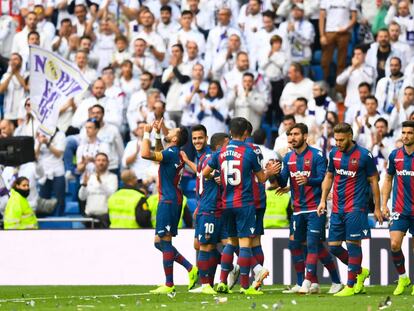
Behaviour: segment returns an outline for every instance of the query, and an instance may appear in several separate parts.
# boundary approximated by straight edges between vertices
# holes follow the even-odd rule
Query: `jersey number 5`
[[[240,164],[240,160],[229,160],[223,162],[221,167],[224,173],[225,183],[230,185],[235,186],[239,185],[241,182],[241,172],[239,168]]]

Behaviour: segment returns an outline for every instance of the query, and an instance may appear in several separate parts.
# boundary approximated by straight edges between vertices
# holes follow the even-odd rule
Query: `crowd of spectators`
[[[190,128],[197,124],[204,124],[210,137],[215,133],[227,131],[228,120],[233,117],[244,117],[250,120],[263,148],[269,148],[283,156],[288,150],[287,129],[296,122],[304,122],[310,129],[309,144],[327,153],[334,146],[333,127],[341,120],[351,123],[357,143],[371,150],[381,174],[385,171],[386,160],[391,150],[400,144],[399,136],[401,123],[414,117],[414,5],[407,0],[128,0],[0,0],[0,92],[2,99],[0,130],[2,137],[29,135],[35,138],[36,162],[2,170],[4,182],[9,189],[18,176],[26,176],[30,183],[29,202],[33,209],[41,212],[55,198],[55,215],[64,215],[66,194],[69,181],[78,180],[81,213],[98,218],[107,213],[106,199],[118,189],[120,171],[131,168],[148,195],[157,191],[157,165],[140,157],[140,145],[145,124],[163,119],[162,135],[180,124]],[[31,111],[29,83],[30,75],[29,45],[36,45],[54,52],[75,65],[91,83],[88,91],[71,99],[59,107],[58,129],[51,138],[37,133],[39,122]],[[195,153],[190,141],[184,149],[191,159]],[[2,199],[1,211],[7,201]]]

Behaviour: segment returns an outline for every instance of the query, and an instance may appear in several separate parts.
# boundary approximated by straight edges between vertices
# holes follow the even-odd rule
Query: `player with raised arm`
[[[267,170],[262,169],[252,148],[245,143],[248,133],[248,121],[244,118],[233,118],[230,123],[230,131],[232,138],[228,145],[222,148],[219,153],[215,153],[202,172],[205,177],[211,177],[211,173],[215,170],[219,170],[223,187],[223,192],[222,196],[223,200],[224,216],[227,222],[228,237],[228,243],[223,251],[222,260],[226,255],[226,248],[230,245],[232,255],[237,246],[240,245],[238,263],[240,267],[240,279],[241,287],[240,292],[244,294],[263,294],[253,287],[249,287],[249,276],[252,254],[251,247],[256,225],[255,209],[252,190],[252,182],[251,173],[254,172],[260,182],[266,181],[268,177],[280,171],[281,165],[276,163],[269,164]],[[221,283],[217,286],[217,291],[222,292],[228,292],[227,279],[222,278],[222,274],[220,278]]]
[[[402,140],[403,146],[392,151],[389,157],[387,170],[382,190],[382,212],[384,217],[390,219],[390,231],[391,253],[393,262],[399,275],[398,285],[392,294],[397,295],[401,295],[410,284],[410,279],[405,270],[405,258],[401,248],[404,237],[408,230],[414,236],[414,200],[413,200],[414,186],[414,121],[406,121],[402,123]],[[392,190],[393,191],[392,200],[392,212],[389,211],[387,204]],[[414,295],[414,287],[411,294]],[[414,248],[414,239],[413,241],[413,250]]]
[[[336,267],[329,253],[323,243],[325,236],[325,232],[326,214],[318,216],[316,211],[321,199],[321,185],[326,172],[326,160],[323,156],[321,151],[309,146],[306,141],[308,137],[308,127],[302,123],[297,123],[291,128],[289,133],[293,150],[286,154],[283,160],[283,168],[277,179],[280,187],[286,187],[288,180],[290,180],[290,186],[292,202],[294,209],[292,219],[292,234],[291,239],[299,245],[306,243],[307,250],[306,265],[306,275],[301,287],[295,291],[304,294],[320,293],[320,287],[317,281],[316,269],[318,257],[328,270],[331,276],[333,284],[328,292],[330,294],[334,294],[340,291],[342,287]]]
[[[348,266],[348,278],[347,285],[339,292],[333,295],[339,297],[350,296],[365,292],[364,283],[365,279],[369,277],[369,270],[361,267],[362,258],[361,239],[370,238],[367,211],[370,186],[371,187],[375,208],[374,214],[379,223],[383,223],[380,207],[380,196],[377,171],[375,161],[368,150],[358,145],[352,140],[353,134],[351,126],[345,123],[339,123],[334,128],[334,138],[337,146],[332,149],[329,155],[328,171],[322,184],[322,198],[317,210],[319,217],[326,213],[326,203],[328,195],[333,184],[333,207],[330,219],[329,238],[329,243],[330,252]],[[342,247],[342,242],[346,240],[347,250]]]
[[[181,179],[184,163],[180,154],[180,147],[186,144],[188,137],[188,133],[185,127],[171,129],[164,138],[167,149],[163,150],[160,131],[163,125],[163,119],[159,121],[155,121],[153,125],[146,124],[141,149],[141,154],[142,158],[154,161],[159,162],[159,177],[158,186],[159,200],[156,217],[156,224],[154,244],[156,248],[162,252],[163,258],[163,263],[166,280],[165,285],[161,285],[156,289],[151,291],[151,293],[162,294],[167,294],[175,291],[173,279],[173,263],[175,261],[182,265],[187,269],[189,277],[189,282],[188,289],[193,288],[198,280],[198,269],[186,260],[177,250],[172,244],[172,237],[176,236],[178,224],[181,213],[183,196],[179,184]],[[150,134],[153,128],[157,131],[155,135],[156,140],[155,151],[151,151]]]

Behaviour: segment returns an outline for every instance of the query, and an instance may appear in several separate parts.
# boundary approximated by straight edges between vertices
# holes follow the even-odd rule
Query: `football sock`
[[[214,286],[214,279],[217,268],[217,265],[220,263],[221,259],[221,254],[217,249],[213,249],[210,253],[209,262],[209,273],[210,285]]]
[[[253,256],[262,267],[264,263],[264,255],[261,244],[259,245],[251,248]]]
[[[330,253],[334,255],[336,257],[343,263],[346,265],[348,265],[348,258],[349,260],[348,250],[347,250],[340,245],[338,246],[334,245],[330,245],[329,248]]]
[[[293,240],[289,240],[289,241],[288,245],[292,255],[292,259],[297,276],[297,283],[300,287],[301,286],[304,279],[305,263],[304,254],[302,244],[298,241]]]
[[[306,279],[312,281],[312,283],[317,283],[313,280],[315,280],[316,272],[316,267],[318,259],[318,242],[319,238],[317,236],[309,235],[307,241],[307,247],[308,253],[306,259]]]
[[[240,267],[240,283],[241,287],[247,289],[249,286],[249,274],[250,270],[252,253],[251,248],[245,247],[240,247],[239,255],[238,260],[238,264]]]
[[[226,244],[223,250],[221,258],[221,270],[220,281],[226,284],[227,284],[227,279],[228,275],[232,268],[233,258],[234,258],[234,254],[236,247],[230,244]]]
[[[174,260],[185,268],[188,272],[191,271],[192,267],[193,267],[191,263],[184,258],[186,257],[184,257],[179,253],[175,247],[173,247],[174,253]]]
[[[171,241],[167,241],[161,240],[160,244],[161,244],[162,251],[163,257],[163,265],[166,278],[166,282],[165,285],[170,287],[174,285],[173,278],[173,274],[174,254],[174,249],[172,245]]]
[[[200,250],[199,252],[198,259],[198,266],[200,278],[202,284],[208,284],[210,283],[209,276],[209,266],[210,252]]]
[[[347,243],[348,252],[349,252],[348,274],[348,280],[347,284],[349,287],[353,287],[356,281],[357,274],[360,273],[361,269],[362,255],[362,251],[361,246],[358,245],[353,243]]]
[[[401,275],[406,273],[405,266],[405,258],[403,253],[401,249],[399,251],[395,252],[391,251],[392,259],[398,273]]]
[[[324,244],[320,240],[318,248],[318,255],[319,259],[321,262],[329,272],[331,279],[333,283],[340,284],[340,278],[335,264],[332,258]]]

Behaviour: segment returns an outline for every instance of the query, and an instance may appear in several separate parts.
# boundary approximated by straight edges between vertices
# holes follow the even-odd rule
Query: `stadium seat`
[[[66,215],[75,215],[80,213],[79,206],[78,202],[77,201],[74,201],[70,202],[66,202],[66,205],[64,213]]]
[[[312,61],[310,62],[314,65],[320,65],[321,61],[321,56],[322,52],[321,50],[317,50],[313,53],[312,57]]]
[[[321,66],[319,65],[312,65],[311,68],[311,76],[314,81],[319,81],[323,80],[323,71]]]

